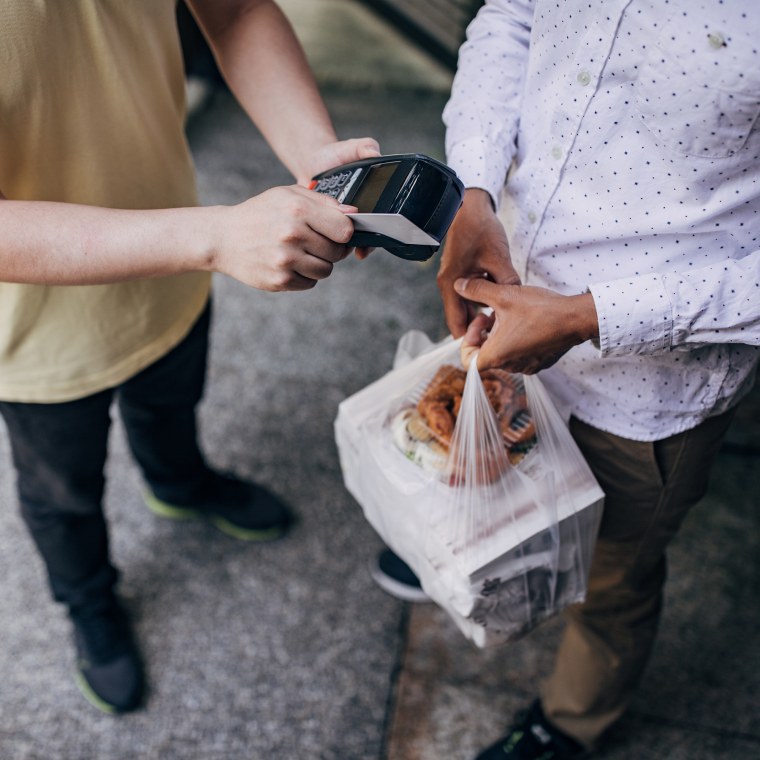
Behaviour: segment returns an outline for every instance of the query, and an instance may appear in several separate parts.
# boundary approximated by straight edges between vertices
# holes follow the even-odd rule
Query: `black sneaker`
[[[370,568],[371,576],[382,589],[391,595],[404,601],[413,602],[425,602],[432,601],[422,588],[419,579],[408,565],[389,549],[384,549],[373,561]]]
[[[291,513],[281,500],[262,486],[230,475],[212,472],[204,488],[191,502],[183,504],[171,503],[161,500],[149,491],[144,494],[145,503],[156,515],[177,520],[205,518],[226,534],[239,539],[249,541],[267,541],[276,539],[284,535],[293,520]]]
[[[543,713],[540,702],[536,700],[528,710],[519,715],[509,734],[479,754],[474,760],[581,760],[589,756],[588,751],[576,741],[549,723]]]
[[[143,698],[144,681],[141,663],[131,633],[128,618],[113,595],[109,595],[100,602],[74,610],[70,613],[74,628],[74,638],[77,654],[77,667],[76,682],[85,697],[92,705],[109,714],[128,712],[138,708]]]

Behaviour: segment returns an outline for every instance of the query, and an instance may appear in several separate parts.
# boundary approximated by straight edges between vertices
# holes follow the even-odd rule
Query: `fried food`
[[[443,365],[437,372],[430,382],[417,405],[417,410],[434,437],[447,447],[450,443],[461,401],[466,377],[464,371],[452,365]]]
[[[535,437],[535,427],[527,408],[527,399],[523,383],[518,376],[501,369],[488,369],[481,374],[484,390],[495,413],[507,448],[527,441]],[[426,388],[417,406],[417,410],[433,437],[446,446],[450,445],[457,418],[460,410],[466,377],[466,371],[452,365],[443,365],[436,373]]]
[[[439,368],[424,390],[416,405],[402,409],[394,418],[392,424],[395,443],[409,458],[427,470],[442,473],[448,460],[461,459],[451,449],[454,430],[461,407],[466,378],[466,371],[453,365],[444,365]],[[536,428],[528,409],[525,388],[520,376],[500,369],[489,369],[481,373],[484,391],[495,414],[508,459],[513,464],[517,464],[536,443]],[[488,483],[497,478],[503,470],[504,458],[485,451],[480,454],[469,477]],[[450,462],[449,476],[455,481],[464,477],[460,466]]]

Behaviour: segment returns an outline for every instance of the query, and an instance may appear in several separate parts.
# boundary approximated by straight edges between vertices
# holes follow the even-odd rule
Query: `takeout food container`
[[[506,470],[493,472],[477,484],[480,499],[498,505],[485,524],[472,531],[471,515],[452,518],[452,510],[461,508],[457,498],[462,484],[436,447],[444,445],[439,431],[428,425],[421,434],[416,430],[419,401],[441,368],[458,361],[457,345],[452,341],[394,370],[341,403],[334,426],[344,482],[383,541],[413,568],[428,595],[447,611],[465,635],[481,648],[517,638],[567,605],[584,599],[594,541],[603,505],[603,494],[555,410],[551,430],[542,417],[533,421],[537,432]],[[540,383],[532,383],[526,394],[527,412],[532,414],[531,395],[538,392],[541,406],[552,405]],[[541,454],[552,450],[551,462]]]

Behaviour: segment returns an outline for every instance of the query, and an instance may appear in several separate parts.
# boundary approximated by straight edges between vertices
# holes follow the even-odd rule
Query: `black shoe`
[[[226,534],[246,541],[267,541],[282,537],[293,521],[292,514],[281,500],[262,486],[225,474],[211,472],[208,480],[199,494],[190,502],[181,504],[168,502],[160,499],[150,492],[144,493],[144,499],[148,507],[157,515],[175,520],[205,518]]]
[[[474,760],[582,760],[590,755],[579,743],[550,724],[545,717],[541,708],[540,701],[536,700],[527,711],[518,717],[509,734],[479,754]]]
[[[136,709],[142,701],[144,682],[141,662],[132,637],[128,619],[115,597],[110,595],[99,602],[71,611],[77,655],[77,684],[87,700],[97,708],[109,714],[128,712]]]
[[[371,576],[382,589],[391,595],[404,601],[415,602],[425,602],[432,601],[422,588],[419,579],[408,565],[389,549],[385,549],[375,558],[370,568]]]

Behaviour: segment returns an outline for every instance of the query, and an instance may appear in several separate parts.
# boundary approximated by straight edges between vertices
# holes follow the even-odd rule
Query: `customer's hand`
[[[466,367],[477,353],[477,368],[501,367],[513,372],[532,374],[553,364],[573,346],[598,336],[598,322],[593,297],[590,293],[581,295],[565,296],[547,289],[525,286],[501,285],[482,279],[462,280],[455,282],[455,289],[462,298],[492,307],[493,315],[480,314],[470,323],[462,343],[461,358]]]
[[[451,332],[457,338],[464,334],[468,326],[477,314],[477,304],[464,298],[453,286],[459,278],[486,278],[493,283],[517,285],[521,279],[512,265],[505,231],[494,210],[490,196],[485,190],[472,188],[465,191],[463,203],[450,228],[445,241],[437,280],[443,302],[446,321]]]
[[[227,274],[251,286],[267,291],[306,290],[331,274],[334,264],[344,258],[349,250],[346,244],[353,233],[353,225],[345,213],[356,208],[340,205],[331,197],[313,192],[298,186],[272,188],[236,206],[218,208],[220,214],[207,268]]]

